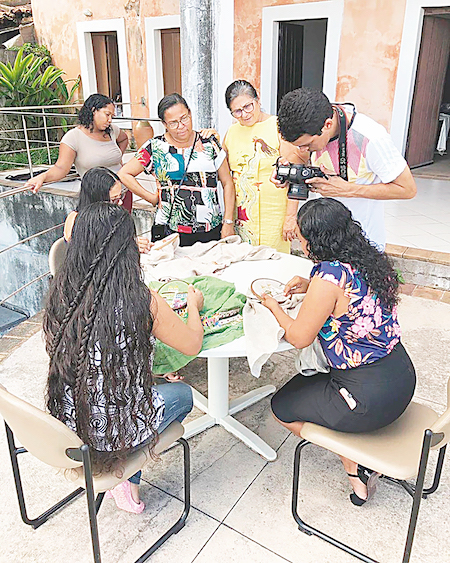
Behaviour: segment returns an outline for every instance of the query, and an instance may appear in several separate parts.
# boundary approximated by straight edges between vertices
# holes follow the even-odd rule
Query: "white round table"
[[[194,405],[206,414],[195,420],[186,424],[184,437],[188,438],[201,432],[214,425],[218,424],[237,437],[267,460],[272,461],[276,459],[276,452],[257,435],[241,423],[234,419],[232,415],[257,402],[263,398],[275,392],[276,388],[272,385],[267,385],[253,390],[236,399],[229,401],[229,358],[246,356],[245,336],[219,347],[201,352],[198,357],[208,358],[208,399],[193,388]],[[291,255],[283,254],[280,260],[244,261],[232,264],[221,273],[220,278],[235,284],[237,291],[246,294],[252,281],[260,277],[269,277],[285,283],[295,275],[308,278],[312,267],[312,262],[306,259]],[[276,351],[280,352],[293,347],[283,339]]]

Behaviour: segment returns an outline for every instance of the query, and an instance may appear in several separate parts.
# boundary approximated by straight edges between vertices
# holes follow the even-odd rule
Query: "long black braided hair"
[[[94,467],[97,471],[116,469],[125,458],[142,426],[152,429],[156,414],[152,401],[152,383],[151,366],[153,317],[151,311],[151,294],[143,281],[134,223],[128,212],[117,205],[105,202],[96,202],[80,211],[74,227],[65,262],[51,283],[44,316],[44,332],[50,363],[47,390],[47,406],[51,414],[63,422],[68,423],[67,404],[67,391],[71,392],[75,409],[76,431],[82,440],[93,447],[91,454]],[[95,447],[98,429],[102,431],[108,451],[97,451]],[[105,403],[102,413],[95,409],[100,382]],[[152,430],[150,452],[157,440],[156,431]],[[124,421],[124,409],[132,414],[131,419]]]

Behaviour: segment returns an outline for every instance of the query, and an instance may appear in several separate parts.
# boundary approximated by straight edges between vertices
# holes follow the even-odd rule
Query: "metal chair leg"
[[[81,487],[74,491],[35,519],[30,519],[27,514],[18,461],[18,453],[27,453],[25,449],[16,447],[13,434],[9,426],[5,423],[8,444],[21,516],[25,524],[37,528],[45,522],[50,516],[86,491],[86,495],[89,515],[94,562],[101,563],[101,556],[98,529],[97,514],[103,501],[105,493],[100,493],[95,497],[89,448],[86,444],[80,447],[83,464],[85,479],[85,489]],[[183,446],[184,474],[184,509],[182,514],[175,524],[148,549],[135,563],[143,563],[169,538],[180,531],[184,526],[191,507],[190,498],[190,450],[188,442],[183,438],[179,438],[178,442]]]
[[[104,499],[106,493],[104,492],[97,494],[97,496],[95,502],[95,509],[97,515]]]
[[[445,456],[446,452],[447,445],[446,445],[440,449],[438,458],[434,477],[432,485],[428,488],[423,490],[422,498],[426,498],[430,495],[434,493],[437,489],[439,485]]]
[[[411,554],[421,500],[436,490],[439,484],[445,453],[445,447],[441,448],[432,486],[428,489],[424,489],[425,475],[433,436],[433,432],[429,429],[425,431],[417,479],[413,491],[413,502],[403,557],[402,563],[409,563]],[[344,544],[339,541],[308,525],[299,517],[297,509],[300,465],[300,458],[303,447],[311,443],[303,439],[296,447],[294,458],[293,486],[292,507],[292,514],[300,530],[310,535],[315,535],[346,552],[367,563],[377,563],[376,561]],[[394,480],[404,486],[404,481]],[[404,488],[411,494],[407,487]]]
[[[86,489],[86,493],[89,517],[90,522],[91,536],[94,559],[95,563],[101,563],[100,547],[98,534],[97,511],[96,500],[94,494],[92,471],[89,448],[85,443],[80,449],[82,454],[84,472]]]
[[[418,517],[418,514],[422,497],[426,470],[433,433],[431,430],[426,430],[424,434],[424,439],[422,449],[421,456],[413,501],[410,520],[402,563],[408,563],[410,559],[413,541]]]
[[[21,517],[24,523],[36,529],[46,522],[49,517],[72,501],[80,496],[84,493],[84,489],[80,487],[68,495],[33,520],[28,517],[21,478],[18,460],[18,454],[23,453],[27,453],[26,449],[16,447],[13,433],[8,425],[5,423],[6,432],[15,485]]]
[[[446,451],[447,446],[443,446],[439,451],[439,455],[437,461],[432,485],[428,488],[424,488],[422,492],[422,498],[425,499],[432,494],[437,490],[439,485],[443,467]],[[393,478],[386,476],[382,476],[383,479],[401,485],[412,498],[414,498],[416,487],[416,485],[412,485],[405,481]]]
[[[190,500],[190,450],[188,442],[183,438],[179,438],[178,442],[183,445],[184,471],[184,509],[182,514],[176,523],[164,534],[144,553],[137,559],[135,563],[142,563],[145,561],[162,545],[173,535],[179,532],[184,526],[191,507]]]
[[[294,460],[293,488],[292,505],[292,514],[300,530],[309,535],[314,535],[342,550],[367,563],[379,563],[373,559],[360,552],[359,552],[336,539],[305,523],[300,517],[297,510],[298,496],[301,450],[307,445],[311,443],[303,439],[297,446],[295,451]]]

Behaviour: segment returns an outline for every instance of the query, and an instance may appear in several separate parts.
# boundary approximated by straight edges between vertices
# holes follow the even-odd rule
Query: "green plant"
[[[395,268],[395,269],[399,283],[402,284],[406,283],[405,282],[402,272],[399,268]]]
[[[80,82],[80,78],[76,79],[69,92],[66,82],[62,79],[64,72],[50,63],[42,72],[42,67],[46,61],[42,56],[31,52],[26,54],[24,45],[18,50],[14,65],[9,62],[0,64],[0,95],[4,100],[4,105],[9,107],[38,106],[67,104],[71,102]]]
[[[18,152],[14,154],[0,154],[0,171],[4,171],[24,167],[26,172],[28,165],[28,160],[27,153],[23,152]],[[31,156],[32,164],[36,166],[43,165],[50,165],[57,161],[59,150],[56,146],[50,149],[51,162],[49,162],[47,148],[31,148]]]
[[[51,64],[51,53],[45,45],[40,45],[29,43],[25,43],[22,47],[14,46],[10,47],[6,50],[13,51],[17,52],[22,49],[25,55],[32,54],[43,59],[45,67]]]

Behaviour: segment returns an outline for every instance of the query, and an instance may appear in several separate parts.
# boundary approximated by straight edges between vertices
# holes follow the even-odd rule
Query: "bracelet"
[[[222,223],[225,224],[230,224],[230,225],[234,224],[234,220],[228,219],[223,219]]]

